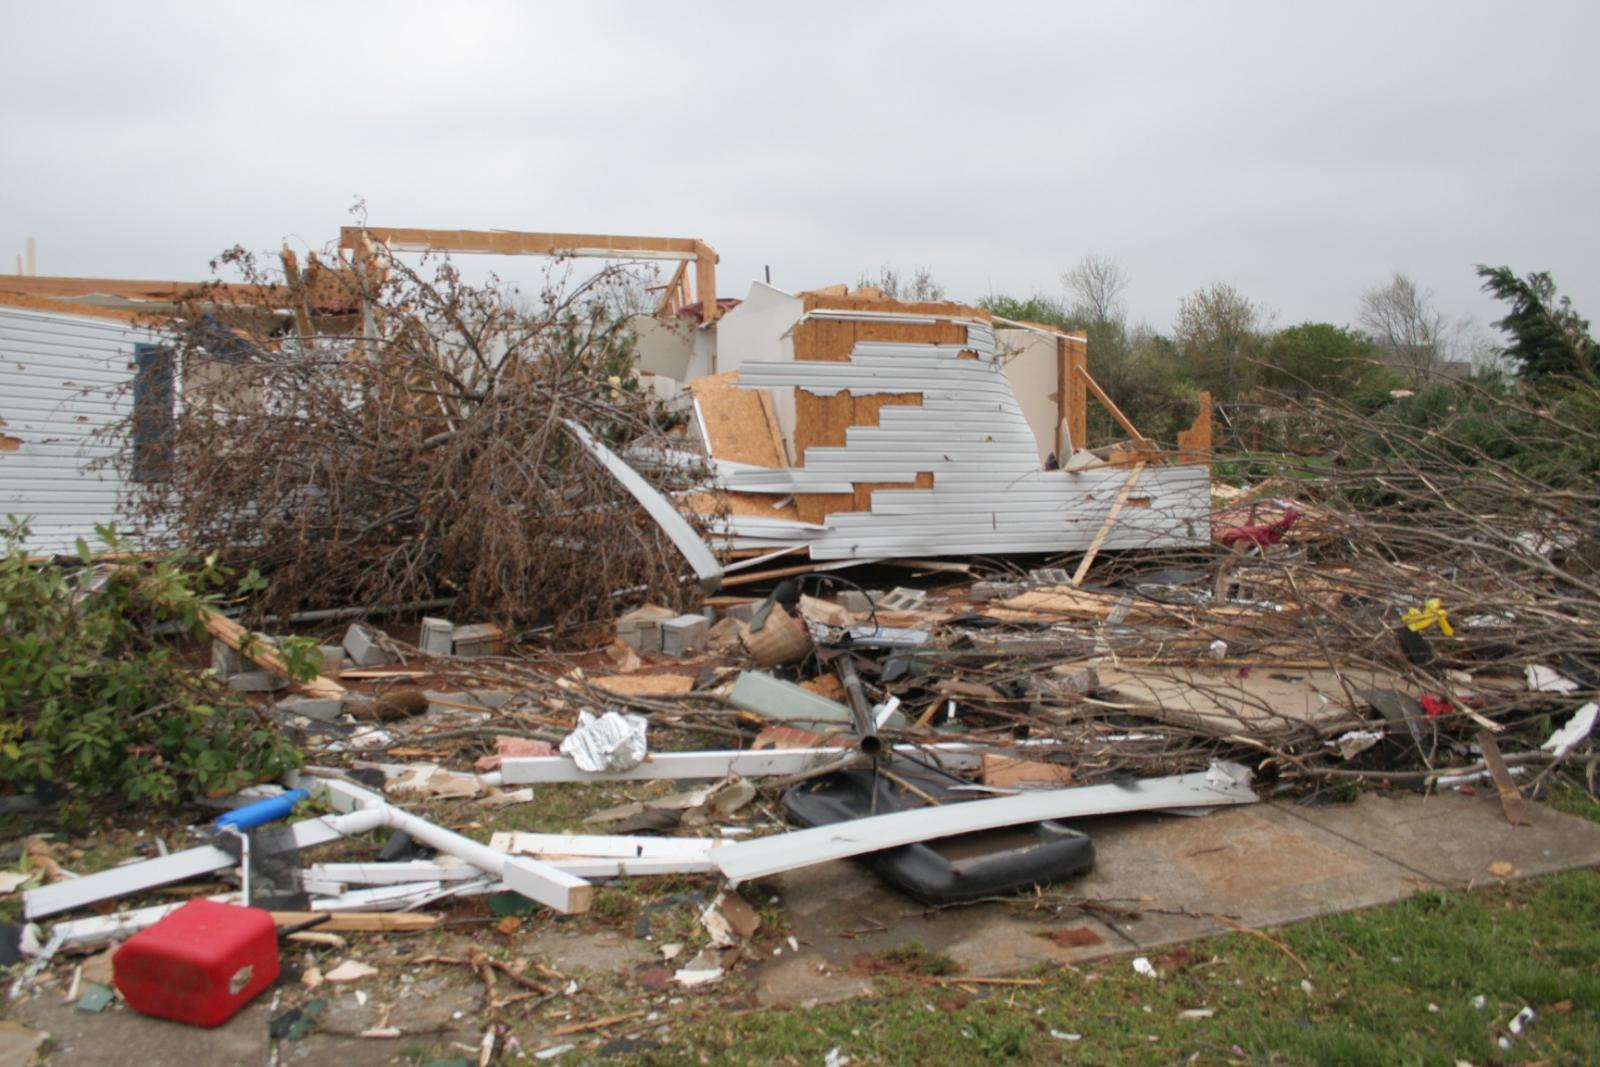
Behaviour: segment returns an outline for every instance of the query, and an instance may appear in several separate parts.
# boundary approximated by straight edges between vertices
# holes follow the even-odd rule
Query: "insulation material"
[[[560,752],[572,759],[579,769],[591,772],[610,771],[625,771],[639,765],[647,754],[647,721],[642,717],[609,711],[598,717],[580,709],[578,727],[561,742]]]

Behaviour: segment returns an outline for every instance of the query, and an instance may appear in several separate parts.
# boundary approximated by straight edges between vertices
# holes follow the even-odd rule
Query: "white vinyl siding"
[[[0,514],[26,518],[32,530],[27,547],[32,554],[71,552],[78,537],[95,546],[94,525],[116,520],[123,483],[113,461],[121,442],[106,432],[131,411],[135,345],[160,343],[156,331],[98,318],[0,307],[0,429],[17,447],[0,451]]]

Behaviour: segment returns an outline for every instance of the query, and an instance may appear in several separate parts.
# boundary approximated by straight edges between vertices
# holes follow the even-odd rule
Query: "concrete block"
[[[873,609],[873,601],[863,591],[855,590],[844,590],[837,593],[835,599],[838,604],[847,611],[857,614],[867,614]]]
[[[617,624],[617,637],[636,651],[645,652],[660,652],[662,647],[661,623],[678,616],[676,612],[654,605],[646,605],[622,615]]]
[[[480,689],[470,690],[470,694],[475,701],[491,709],[497,709],[512,701],[516,696],[514,692],[500,690]]]
[[[456,626],[453,631],[454,656],[465,658],[472,658],[500,655],[504,654],[506,645],[504,634],[500,627],[490,623]]]
[[[703,615],[685,615],[664,621],[660,624],[661,650],[666,655],[678,656],[691,655],[704,649],[708,641],[710,624]]]
[[[319,673],[330,676],[335,675],[342,669],[346,658],[344,648],[340,645],[319,645],[318,649],[320,658]]]
[[[1072,574],[1064,568],[1042,568],[1030,571],[1028,578],[1028,584],[1034,586],[1060,586],[1071,585]]]
[[[759,606],[759,602],[730,605],[721,611],[724,619],[732,619],[748,625],[752,620],[755,610]]]
[[[220,679],[227,679],[246,670],[247,664],[242,655],[235,649],[220,640],[214,639],[212,643],[212,670]]]
[[[259,670],[248,670],[234,675],[226,680],[229,688],[238,692],[275,692],[287,687],[290,681],[286,676],[269,671]]]
[[[345,701],[341,698],[291,697],[277,702],[273,705],[274,709],[289,714],[296,715],[326,723],[335,723],[343,712]]]
[[[419,645],[422,651],[431,655],[444,656],[452,655],[454,648],[454,624],[449,620],[425,616],[421,621]]]
[[[377,632],[359,623],[352,623],[343,638],[343,647],[357,667],[367,668],[382,666],[394,661],[395,657],[379,645]]]
[[[926,598],[926,591],[907,587],[897,587],[876,601],[880,610],[901,611],[912,611],[921,609]]]

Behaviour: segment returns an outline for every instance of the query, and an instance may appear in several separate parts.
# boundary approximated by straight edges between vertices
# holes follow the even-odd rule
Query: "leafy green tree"
[[[1557,295],[1555,284],[1548,272],[1536,272],[1519,279],[1508,266],[1493,268],[1479,264],[1475,270],[1484,281],[1483,290],[1509,304],[1511,309],[1494,326],[1510,335],[1512,342],[1505,350],[1528,378],[1540,378],[1560,376],[1594,379],[1600,373],[1600,355],[1590,331],[1590,324],[1573,309],[1569,297]]]
[[[1381,366],[1375,344],[1364,333],[1326,323],[1308,322],[1279,331],[1266,343],[1260,375],[1261,384],[1283,392],[1298,394],[1316,392],[1343,398],[1386,391],[1399,385],[1401,381]]]
[[[1072,316],[1061,302],[1041,293],[1025,299],[1004,295],[992,295],[976,301],[978,306],[1000,317],[1068,330],[1082,329],[1082,323]]]
[[[1263,344],[1262,333],[1266,318],[1261,308],[1231,286],[1224,283],[1217,283],[1198,290],[1182,301],[1175,326],[1174,339],[1197,384],[1212,391],[1218,403],[1232,403],[1244,396],[1254,383],[1254,366]]]

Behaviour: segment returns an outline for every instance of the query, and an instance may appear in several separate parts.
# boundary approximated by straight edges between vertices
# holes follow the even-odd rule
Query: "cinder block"
[[[710,625],[705,616],[685,614],[662,622],[660,628],[662,641],[661,650],[665,655],[680,656],[689,655],[703,650],[708,640]]]
[[[865,614],[873,610],[873,601],[863,591],[855,590],[842,590],[836,596],[836,602],[847,611],[857,614]]]
[[[723,618],[732,619],[747,624],[751,622],[756,608],[759,606],[759,602],[752,602],[726,606],[722,611]]]
[[[347,630],[342,642],[343,647],[357,667],[365,668],[382,666],[394,661],[394,656],[379,646],[376,632],[359,623],[353,623]]]
[[[326,723],[335,723],[344,710],[344,702],[343,698],[291,697],[274,703],[274,708],[285,713],[301,716]]]
[[[421,621],[419,646],[423,652],[433,655],[442,656],[452,655],[454,648],[454,624],[449,620],[425,616]]]
[[[907,587],[897,587],[884,596],[878,599],[878,606],[881,610],[904,611],[920,610],[926,598],[926,591]]]
[[[343,667],[345,660],[345,651],[342,645],[318,645],[320,661],[319,673],[326,675],[336,675]]]
[[[239,652],[221,640],[214,639],[212,643],[212,670],[218,678],[227,679],[246,670],[248,665]]]
[[[286,676],[265,670],[248,670],[234,675],[227,680],[228,687],[236,692],[275,692],[289,686],[289,680]]]
[[[453,635],[454,656],[464,658],[474,658],[488,656],[502,655],[505,650],[505,640],[503,631],[499,626],[490,623],[454,627]]]

